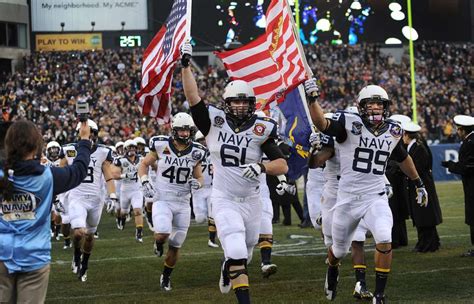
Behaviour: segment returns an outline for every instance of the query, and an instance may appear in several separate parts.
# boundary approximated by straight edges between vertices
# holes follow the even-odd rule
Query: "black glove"
[[[180,51],[181,55],[181,63],[183,67],[188,67],[190,64],[190,60],[192,56],[192,46],[189,42],[185,42],[181,47]]]
[[[452,164],[453,162],[454,164],[454,162],[450,160],[451,161],[443,161],[441,162],[441,166],[442,166],[449,169]]]

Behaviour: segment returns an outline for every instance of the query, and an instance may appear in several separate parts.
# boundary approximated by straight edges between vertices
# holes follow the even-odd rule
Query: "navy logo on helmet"
[[[352,124],[352,128],[351,133],[355,135],[360,135],[362,132],[362,128],[363,124],[361,122],[355,121]]]
[[[218,127],[222,127],[222,126],[224,123],[224,118],[223,118],[220,116],[216,116],[214,119],[214,126]]]
[[[192,159],[194,160],[198,160],[202,158],[202,153],[200,151],[196,150],[192,152]]]

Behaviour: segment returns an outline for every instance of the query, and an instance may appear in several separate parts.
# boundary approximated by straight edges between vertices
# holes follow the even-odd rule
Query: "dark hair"
[[[5,152],[5,158],[3,162],[3,170],[4,174],[3,179],[0,180],[0,191],[3,195],[3,199],[7,200],[11,199],[13,189],[13,185],[9,178],[9,170],[13,168],[17,162],[25,159],[30,154],[34,152],[36,157],[40,158],[43,146],[43,139],[41,134],[37,127],[32,122],[25,120],[20,120],[10,125],[7,131],[5,138],[1,143],[4,144]]]

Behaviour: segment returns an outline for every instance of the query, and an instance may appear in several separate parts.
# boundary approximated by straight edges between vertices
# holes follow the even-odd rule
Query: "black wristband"
[[[181,63],[183,67],[187,68],[188,66],[189,68],[191,56],[189,54],[185,54],[183,55],[182,56]]]
[[[416,187],[419,188],[423,188],[424,186],[424,184],[422,180],[420,180],[422,179],[418,177],[417,179],[413,180],[412,180]]]
[[[311,105],[317,101],[317,96],[313,96],[307,95],[307,101],[308,105]]]
[[[266,168],[262,163],[258,163],[258,165],[259,165],[261,169],[261,173],[266,173]]]

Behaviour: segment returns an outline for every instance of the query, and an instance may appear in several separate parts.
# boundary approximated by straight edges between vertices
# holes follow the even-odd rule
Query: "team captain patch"
[[[76,151],[74,150],[69,150],[65,153],[67,153],[67,157],[76,157]]]
[[[401,137],[402,133],[402,128],[401,130],[400,126],[396,125],[391,125],[390,128],[390,134],[396,138],[397,138]]]
[[[200,151],[196,150],[192,152],[192,156],[193,160],[198,160],[202,158],[202,153]]]
[[[214,119],[214,126],[218,127],[222,127],[222,126],[224,123],[224,118],[223,118],[220,116],[216,116]]]
[[[257,123],[254,128],[252,132],[258,136],[262,136],[264,134],[266,127],[264,124]]]

